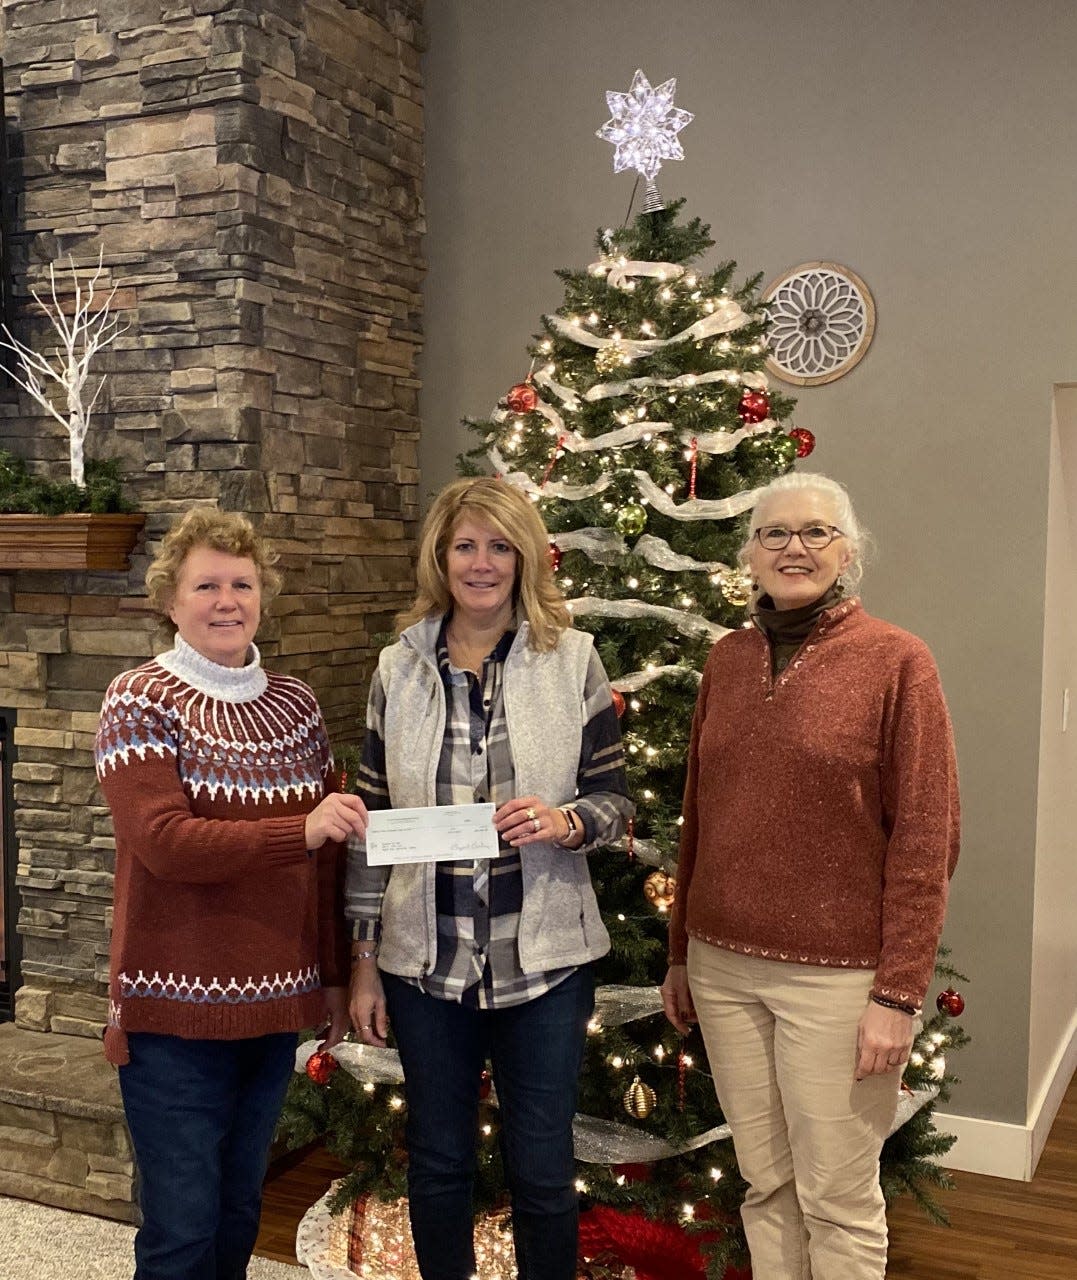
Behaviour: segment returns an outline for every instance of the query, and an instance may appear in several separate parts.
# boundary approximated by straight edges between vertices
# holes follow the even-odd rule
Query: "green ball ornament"
[[[798,456],[796,440],[785,434],[778,434],[770,443],[771,455],[776,463],[786,465],[793,463]]]
[[[630,503],[619,510],[615,518],[615,526],[622,535],[629,536],[636,536],[642,533],[647,523],[647,512],[640,504]]]

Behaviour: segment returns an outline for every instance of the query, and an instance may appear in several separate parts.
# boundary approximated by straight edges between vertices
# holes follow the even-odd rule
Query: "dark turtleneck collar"
[[[792,610],[777,610],[770,595],[759,596],[752,614],[752,620],[765,635],[771,645],[773,674],[777,675],[782,672],[801,645],[807,638],[824,612],[840,602],[843,597],[842,588],[836,583],[815,601]]]

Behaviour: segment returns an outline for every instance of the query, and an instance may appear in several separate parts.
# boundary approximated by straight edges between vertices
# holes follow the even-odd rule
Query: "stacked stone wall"
[[[194,504],[248,512],[281,554],[286,584],[258,638],[267,664],[306,679],[318,694],[335,744],[358,741],[367,681],[382,634],[411,593],[418,500],[417,359],[421,345],[422,185],[422,0],[1,0],[0,42],[5,77],[7,249],[11,270],[9,325],[41,351],[51,336],[30,298],[31,289],[48,292],[51,262],[63,305],[71,306],[70,260],[84,285],[100,264],[99,297],[115,288],[111,309],[129,328],[96,362],[107,377],[87,442],[87,456],[120,460],[132,503],[146,515],[145,535],[123,573],[0,571],[0,705],[16,711],[14,781],[24,987],[15,996],[18,1031],[97,1037],[104,1018],[114,850],[110,820],[93,779],[92,744],[101,698],[111,676],[154,653],[161,638],[141,596],[145,569],[169,523]],[[10,384],[0,386],[0,444],[57,479],[67,474],[67,439],[61,427]],[[47,1176],[24,1151],[25,1176]],[[62,1147],[58,1119],[46,1138]]]
[[[91,455],[118,458],[130,475],[130,495],[147,516],[148,552],[174,516],[198,502],[251,513],[284,553],[286,592],[264,637],[267,656],[315,685],[336,741],[353,740],[377,637],[410,591],[416,516],[422,209],[421,5],[414,0],[227,3],[223,0],[4,0],[2,45],[15,217],[9,230],[16,326],[46,340],[27,294],[46,285],[47,264],[73,258],[84,280],[101,254],[105,287],[118,286],[112,308],[131,328],[99,361],[108,378],[88,445]],[[63,472],[67,442],[59,426],[9,390],[0,426],[3,444],[56,474]],[[137,591],[146,556],[133,564],[130,587]]]

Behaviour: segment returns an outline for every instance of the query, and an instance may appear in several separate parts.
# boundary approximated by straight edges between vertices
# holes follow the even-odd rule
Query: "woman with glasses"
[[[887,1238],[878,1156],[893,1123],[903,1068],[918,1030],[958,850],[958,791],[952,731],[935,664],[919,638],[868,615],[849,590],[858,582],[864,537],[844,488],[822,475],[796,473],[780,477],[761,491],[741,558],[755,579],[754,627],[731,632],[713,647],[703,675],[692,731],[675,904],[670,923],[670,967],[662,990],[667,1017],[682,1033],[698,1020],[747,1191],[741,1211],[755,1280],[883,1280]]]

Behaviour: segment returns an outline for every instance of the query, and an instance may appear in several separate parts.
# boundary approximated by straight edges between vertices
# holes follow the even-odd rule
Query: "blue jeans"
[[[296,1033],[282,1033],[241,1040],[202,1040],[147,1033],[129,1033],[130,1063],[119,1069],[120,1086],[139,1171],[143,1223],[135,1239],[136,1280],[243,1280],[258,1232],[262,1192],[270,1145],[294,1062]]]
[[[401,1057],[406,1086],[409,1208],[416,1253],[423,1280],[469,1280],[475,1273],[472,1191],[477,1162],[479,1081],[487,1055],[492,1063],[500,1110],[502,1155],[512,1203],[514,1241],[519,1280],[575,1280],[577,1273],[578,1205],[571,1129],[587,1026],[595,1005],[591,969],[582,968],[533,1001],[498,1010],[477,1010],[431,996],[392,974],[382,974],[390,1019]]]

